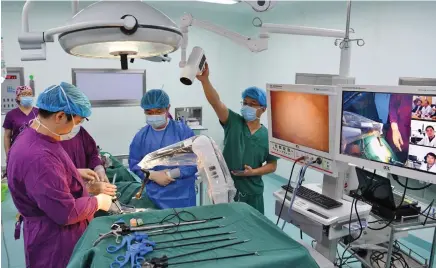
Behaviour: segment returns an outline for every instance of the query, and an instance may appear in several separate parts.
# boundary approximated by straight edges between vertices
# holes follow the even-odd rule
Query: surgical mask
[[[160,115],[146,115],[146,120],[147,124],[151,126],[156,129],[157,128],[164,126],[167,122],[167,118],[166,114],[162,114]]]
[[[21,96],[20,101],[20,105],[25,106],[23,107],[28,107],[32,106],[33,102],[33,97],[27,96]]]
[[[257,109],[246,105],[244,105],[241,109],[241,114],[244,118],[246,121],[250,122],[255,120],[258,119],[257,114],[256,116]]]
[[[73,120],[73,122],[74,126],[72,130],[67,134],[60,135],[61,142],[62,141],[70,140],[72,139],[79,133],[81,126],[79,125],[75,125]]]
[[[41,126],[48,130],[48,131],[54,135],[59,137],[61,141],[71,140],[73,138],[77,135],[80,130],[80,125],[75,125],[74,120],[72,120],[74,126],[70,132],[66,134],[58,134],[54,132],[46,126],[40,122],[40,121],[37,117],[35,120],[39,125],[36,130],[38,130],[39,126]]]

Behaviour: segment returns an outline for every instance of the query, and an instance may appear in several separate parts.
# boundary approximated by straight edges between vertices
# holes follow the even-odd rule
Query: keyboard
[[[328,197],[310,189],[303,186],[299,186],[297,193],[297,196],[313,203],[325,209],[331,209],[336,208],[342,206],[342,203]],[[283,185],[282,187],[284,190],[288,189],[288,192],[293,193],[294,188],[291,186]]]

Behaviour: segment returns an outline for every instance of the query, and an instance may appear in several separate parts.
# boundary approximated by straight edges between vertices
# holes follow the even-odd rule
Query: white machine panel
[[[329,232],[329,239],[341,237],[348,234],[348,230],[342,228],[342,225],[348,224],[351,210],[351,202],[343,199],[336,200],[344,204],[340,207],[332,209],[325,209],[307,200],[297,196],[293,205],[292,210],[311,219],[312,220],[326,226],[330,226],[334,229]],[[368,219],[372,207],[369,205],[362,202],[358,202],[357,207],[360,219]],[[284,188],[274,192],[274,195],[279,202],[282,202],[285,192]],[[306,184],[303,186],[322,194],[322,190],[317,184]],[[289,199],[285,199],[285,207],[282,213],[287,213],[290,203]],[[357,219],[356,214],[353,209],[352,219]],[[292,197],[292,193],[288,193],[288,197]],[[336,229],[336,233],[332,231]]]
[[[7,68],[7,74],[5,79],[2,85],[2,89],[1,96],[2,100],[1,104],[2,104],[1,110],[2,114],[6,114],[9,111],[17,107],[15,100],[16,94],[15,96],[16,87],[24,85],[24,69],[20,67],[21,68]]]
[[[308,160],[313,161],[319,158],[323,159],[321,164],[313,164],[309,167],[318,170],[331,175],[336,175],[337,173],[336,162],[330,159],[301,151],[288,146],[283,145],[272,141],[269,142],[270,153],[278,157],[293,161],[303,156]]]

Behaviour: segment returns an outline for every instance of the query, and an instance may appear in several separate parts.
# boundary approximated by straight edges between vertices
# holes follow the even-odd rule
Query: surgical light
[[[127,58],[150,58],[168,54],[175,51],[180,47],[183,36],[180,30],[172,20],[160,11],[141,1],[101,1],[91,5],[74,15],[64,26],[37,33],[29,32],[28,21],[28,1],[23,9],[23,32],[19,38],[20,47],[24,51],[33,52],[23,56],[21,60],[45,60],[45,42],[54,42],[54,35],[59,34],[59,42],[62,48],[68,53],[75,56],[91,58],[110,59],[121,58],[123,69],[127,69]]]

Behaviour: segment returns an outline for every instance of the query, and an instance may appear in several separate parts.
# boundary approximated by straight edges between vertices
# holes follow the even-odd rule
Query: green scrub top
[[[243,117],[229,109],[229,116],[226,124],[222,124],[225,132],[223,156],[230,171],[243,170],[245,165],[252,167],[253,169],[261,167],[266,162],[276,161],[278,158],[269,154],[268,143],[268,132],[267,128],[263,126],[252,135]],[[240,177],[232,175],[236,189],[243,195],[263,195],[264,185],[261,176],[244,177]]]

